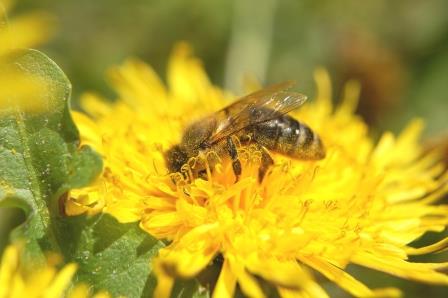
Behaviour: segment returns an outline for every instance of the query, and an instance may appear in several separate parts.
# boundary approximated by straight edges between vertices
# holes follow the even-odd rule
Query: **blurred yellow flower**
[[[54,33],[54,22],[51,16],[44,12],[31,12],[9,20],[7,19],[7,15],[13,3],[13,1],[0,0],[0,57],[4,58],[7,55],[16,49],[27,48],[33,47],[39,45],[47,40]]]
[[[12,64],[14,58],[14,54],[19,50],[36,46],[47,40],[51,35],[54,30],[53,18],[44,12],[33,12],[12,19],[8,21],[7,14],[14,1],[0,0],[0,110],[17,106],[23,108],[35,110],[43,107],[42,103],[37,99],[35,95],[45,92],[46,84],[40,79],[33,74],[26,73]]]
[[[20,258],[20,248],[16,245],[12,245],[7,247],[3,254],[0,266],[0,298],[21,298],[25,297],[30,298],[36,297],[55,298],[64,297],[71,285],[72,279],[77,269],[77,265],[73,263],[68,264],[58,271],[55,264],[59,262],[59,257],[54,255],[48,258],[48,264],[44,266],[38,266],[28,263],[22,264]],[[85,285],[80,285],[68,292],[68,297],[73,298],[79,298],[92,297],[89,293],[89,289]],[[93,297],[99,298],[106,298],[110,296],[106,293],[99,293]]]
[[[191,56],[188,46],[182,43],[175,51],[170,61],[166,88],[151,68],[139,61],[131,59],[122,66],[112,69],[109,76],[119,95],[119,100],[112,105],[93,94],[84,95],[82,104],[91,117],[74,113],[84,142],[93,146],[104,156],[105,170],[94,186],[74,191],[65,209],[68,214],[107,212],[122,222],[139,221],[141,228],[157,238],[170,240],[171,244],[160,251],[159,255],[152,263],[159,279],[155,297],[168,297],[176,277],[189,278],[196,276],[220,254],[224,261],[213,293],[214,297],[233,297],[237,284],[248,297],[264,297],[259,281],[264,280],[275,286],[281,297],[327,297],[327,293],[313,278],[312,268],[354,296],[397,296],[401,292],[393,288],[372,290],[345,271],[348,264],[356,264],[404,278],[423,282],[448,285],[448,276],[438,271],[447,268],[448,263],[416,263],[409,260],[409,256],[434,252],[446,248],[447,238],[423,248],[413,248],[410,243],[429,231],[442,231],[448,223],[448,205],[435,204],[448,190],[448,177],[436,153],[423,154],[418,139],[423,123],[416,119],[397,137],[389,132],[383,133],[377,144],[369,137],[367,125],[354,114],[360,87],[354,82],[347,84],[341,105],[335,109],[332,104],[330,80],[323,69],[316,72],[317,98],[290,114],[310,126],[319,134],[327,149],[327,157],[319,161],[294,160],[272,153],[276,163],[260,184],[257,179],[260,156],[255,148],[245,147],[238,148],[244,171],[236,184],[231,165],[224,161],[208,174],[208,179],[184,179],[179,174],[176,185],[165,167],[164,152],[179,141],[184,127],[193,120],[213,112],[228,104],[230,97],[210,83],[199,61]]]

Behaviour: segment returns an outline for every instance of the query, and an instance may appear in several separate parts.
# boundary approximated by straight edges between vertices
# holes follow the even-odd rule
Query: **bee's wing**
[[[218,112],[215,115],[218,121],[218,125],[216,130],[209,140],[212,144],[237,132],[251,125],[268,121],[274,119],[295,109],[302,105],[307,99],[305,95],[298,93],[284,91],[295,83],[288,81],[276,85],[272,85],[241,98]],[[263,109],[263,113],[259,112]]]

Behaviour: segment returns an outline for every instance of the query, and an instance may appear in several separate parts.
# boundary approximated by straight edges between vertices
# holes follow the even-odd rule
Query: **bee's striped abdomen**
[[[319,136],[315,133],[306,125],[287,115],[282,115],[272,120],[256,124],[252,126],[251,131],[254,141],[270,150],[298,159],[322,159],[325,155],[325,150]]]

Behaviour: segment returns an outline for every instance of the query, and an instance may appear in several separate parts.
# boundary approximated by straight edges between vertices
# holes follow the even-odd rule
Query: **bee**
[[[287,114],[300,106],[306,101],[307,97],[299,93],[285,91],[294,84],[288,81],[270,86],[250,94],[239,99],[224,108],[193,123],[186,128],[180,143],[173,146],[165,153],[165,158],[168,169],[171,173],[180,172],[182,166],[188,162],[190,158],[195,157],[202,153],[213,151],[220,157],[230,157],[232,164],[233,171],[238,181],[242,171],[241,163],[238,156],[237,141],[243,145],[253,144],[260,149],[261,157],[258,179],[262,180],[270,166],[274,164],[270,151],[296,159],[307,160],[318,160],[325,157],[325,149],[320,137],[305,124],[300,122]],[[195,174],[199,176],[205,173],[205,165],[196,165]]]

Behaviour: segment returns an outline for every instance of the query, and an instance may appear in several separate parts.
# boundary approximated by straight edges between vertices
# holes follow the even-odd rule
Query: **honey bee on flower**
[[[324,147],[318,135],[314,133],[309,127],[286,114],[300,106],[307,98],[300,93],[286,92],[285,89],[291,86],[293,82],[287,82],[280,84],[274,85],[250,94],[225,107],[219,111],[197,121],[188,126],[184,133],[181,143],[170,148],[166,154],[167,165],[170,172],[179,172],[190,159],[213,150],[219,156],[227,156],[231,157],[233,172],[238,180],[242,170],[236,143],[247,145],[251,143],[255,144],[261,154],[261,163],[258,176],[261,181],[269,167],[275,163],[267,150],[271,150],[290,157],[307,160],[322,159],[325,155]],[[194,171],[204,176],[206,170],[204,164],[195,163]]]

